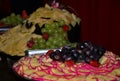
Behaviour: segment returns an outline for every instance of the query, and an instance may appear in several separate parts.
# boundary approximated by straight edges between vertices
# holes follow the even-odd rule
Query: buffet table
[[[8,57],[5,56],[7,55],[1,54],[0,55],[0,81],[29,81],[15,74],[12,69],[11,66],[10,62],[8,61]]]

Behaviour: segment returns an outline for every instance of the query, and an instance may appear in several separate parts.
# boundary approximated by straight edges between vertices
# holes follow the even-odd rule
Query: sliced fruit
[[[74,63],[75,65],[74,60],[66,60],[65,63],[68,67],[70,67],[74,65]]]
[[[25,9],[24,11],[23,9],[22,13],[22,17],[23,19],[27,19],[28,17],[28,15]]]
[[[100,63],[99,62],[95,60],[92,60],[88,63],[91,65],[95,67],[99,67]]]
[[[47,40],[49,38],[49,34],[46,32],[44,32],[42,36],[43,39]]]
[[[3,26],[5,24],[1,22],[0,21],[0,26]]]
[[[34,46],[34,42],[35,41],[32,40],[28,41],[27,46],[27,47],[32,48],[33,44]]]
[[[69,26],[68,25],[64,25],[63,28],[63,29],[66,33],[69,29]]]
[[[54,52],[54,50],[50,49],[52,50],[48,50],[46,54],[46,55],[50,56],[49,55]]]

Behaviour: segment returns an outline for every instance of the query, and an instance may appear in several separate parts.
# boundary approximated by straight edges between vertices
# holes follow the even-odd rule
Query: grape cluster
[[[78,43],[76,47],[76,48],[80,54],[78,57],[79,58],[81,59],[79,59],[77,60],[80,61],[82,60],[79,60],[84,58],[84,61],[88,63],[92,60],[100,61],[98,60],[102,57],[106,50],[102,47],[91,43],[92,42],[86,41],[88,42]],[[80,57],[82,57],[83,54],[83,58]]]
[[[10,15],[6,17],[1,19],[0,22],[4,23],[4,25],[10,25],[14,26],[18,24],[22,23],[23,20],[20,14],[11,13]]]
[[[68,25],[65,25],[65,22],[62,20],[58,20],[60,21],[55,21],[51,23],[47,23],[45,24],[41,27],[39,27],[39,24],[36,24],[35,26],[36,28],[34,32],[33,33],[42,35],[40,36],[42,37],[35,39],[37,38],[33,39],[35,43],[34,44],[31,48],[32,49],[45,49],[49,48],[47,49],[52,48],[50,49],[55,48],[59,48],[65,45],[70,43],[67,37],[67,31],[69,31],[69,29],[70,29]],[[27,28],[29,28],[28,26]]]
[[[86,63],[90,63],[91,61],[95,61],[99,62],[99,59],[102,57],[106,50],[102,47],[100,46],[98,46],[88,41],[80,43],[77,43],[75,47],[69,46],[64,46],[61,50],[57,50],[53,52],[50,54],[50,58],[54,60],[65,62],[69,60],[72,60],[76,63],[85,62]]]

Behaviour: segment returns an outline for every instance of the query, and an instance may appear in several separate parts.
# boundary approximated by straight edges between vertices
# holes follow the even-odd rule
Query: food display
[[[23,57],[19,60],[13,66],[13,70],[19,75],[30,80],[41,81],[120,81],[120,57],[109,51],[108,51],[102,47],[94,44],[88,41],[84,42],[75,44],[77,45],[75,46],[65,46],[63,47],[59,50],[50,50],[45,54],[38,54],[31,56],[27,56]]]
[[[9,15],[1,19],[0,20],[0,27],[4,27],[8,26],[13,27],[17,25],[22,23],[24,20],[28,18],[28,14],[27,14],[26,10],[22,10],[24,11],[21,11],[21,14],[17,14],[13,12]]]
[[[19,14],[11,13],[10,15],[6,17],[1,19],[0,22],[4,24],[1,24],[1,26],[4,25],[2,26],[6,25],[9,25],[14,26],[19,24],[22,23],[23,20],[21,15]]]
[[[75,12],[68,9],[67,6],[63,5],[61,6],[53,0],[53,4],[45,4],[45,6],[37,9],[33,13],[28,16],[25,10],[23,10],[22,15],[17,14],[13,13],[9,16],[0,20],[0,25],[6,24],[8,25],[12,25],[13,27],[7,30],[3,28],[6,32],[2,33],[0,36],[0,56],[4,57],[6,62],[5,63],[7,62],[7,67],[19,76],[28,80],[37,81],[120,81],[120,57],[112,52],[107,50],[101,46],[96,45],[89,41],[87,41],[81,42],[79,38],[80,38],[80,19]],[[1,57],[0,61],[2,61]],[[30,52],[31,54],[28,53]]]
[[[25,50],[32,49],[45,49],[59,48],[63,46],[71,43],[72,42],[68,39],[72,36],[69,36],[69,34],[72,35],[74,34],[70,32],[70,31],[77,27],[79,27],[80,23],[80,18],[75,15],[73,11],[73,13],[66,10],[67,9],[62,9],[50,6],[47,4],[46,3],[45,7],[41,7],[36,10],[36,11],[29,15],[30,16],[21,23],[23,24],[18,24],[18,25],[12,28],[6,32],[4,34],[0,35],[0,52],[3,52],[9,55],[14,56],[25,56]],[[75,40],[74,42],[76,42]]]

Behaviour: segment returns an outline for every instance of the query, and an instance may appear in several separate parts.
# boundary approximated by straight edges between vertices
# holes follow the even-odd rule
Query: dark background
[[[0,18],[6,17],[8,15],[13,12],[17,14],[21,14],[22,12],[22,10],[26,10],[28,14],[32,13],[34,11],[39,7],[44,6],[44,0],[0,0]]]
[[[11,7],[11,11],[17,13],[21,13],[22,10],[26,10],[28,13],[29,14],[36,10],[37,8],[43,6],[44,0],[10,0]]]
[[[120,35],[119,37],[120,33],[120,0],[73,0],[75,1],[71,0],[58,0],[60,1],[71,6],[71,7],[75,9],[75,10],[79,15],[79,16],[81,19],[81,30],[80,35],[81,41],[83,41],[87,40],[91,41],[96,44],[103,46],[108,50],[113,52],[119,55],[120,55]]]

